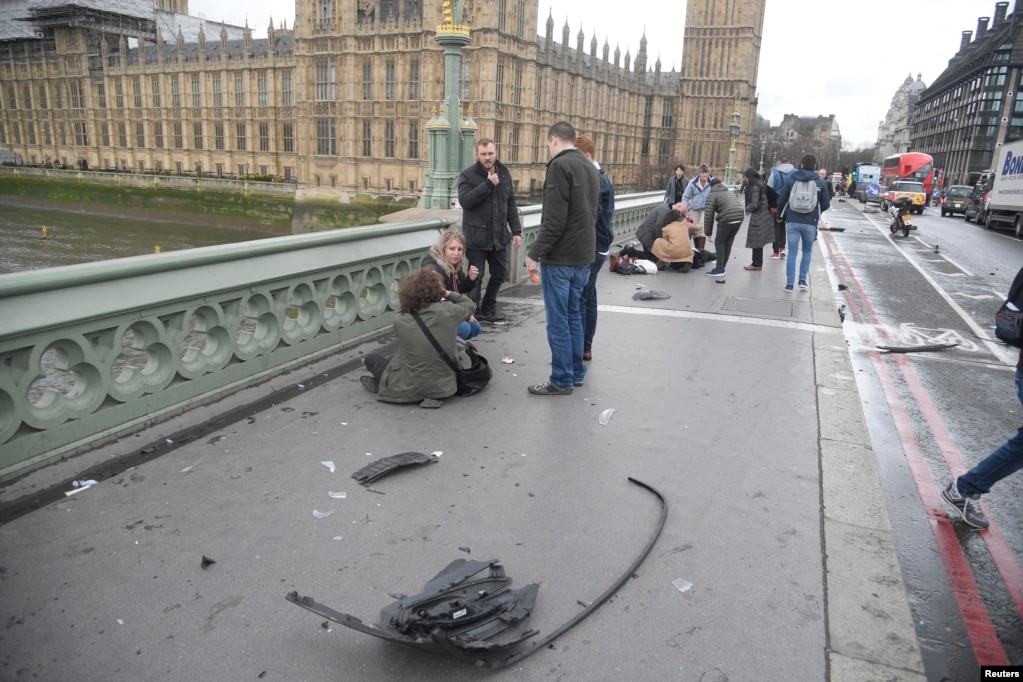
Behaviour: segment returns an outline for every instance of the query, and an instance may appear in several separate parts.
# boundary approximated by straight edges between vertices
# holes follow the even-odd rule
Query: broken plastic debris
[[[693,587],[693,583],[692,583],[681,578],[678,578],[674,580],[673,579],[672,584],[679,592],[684,593],[688,591]]]
[[[365,486],[380,477],[402,467],[437,462],[439,457],[416,452],[404,452],[392,456],[381,458],[353,473],[352,477]]]
[[[665,292],[654,290],[645,290],[643,291],[638,291],[631,297],[635,300],[658,300],[669,299],[670,295]]]
[[[170,439],[166,439],[165,443],[166,442],[168,444],[173,444],[174,442],[174,441]]]
[[[216,563],[216,561],[203,555],[201,561],[201,568],[204,570],[210,566]]]
[[[502,363],[507,364],[512,364],[514,363],[514,359],[512,357],[508,356],[504,356],[502,359]]]
[[[329,469],[332,474],[335,470],[335,466],[334,462],[330,461],[322,461],[324,462],[320,462]]]
[[[334,514],[333,510],[326,512],[320,512],[314,509],[313,512],[314,517],[321,519],[330,516],[333,512]]]
[[[443,452],[441,451],[434,451],[430,454],[435,457],[439,457],[443,455]]]
[[[97,484],[97,480],[87,479],[77,480],[73,481],[73,487],[80,488],[89,487]]]
[[[116,619],[116,621],[119,625],[123,625],[124,623],[125,622],[121,619]]]
[[[306,388],[305,387],[304,384],[298,384],[298,387],[302,389]]]
[[[181,470],[182,473],[186,473],[191,471],[194,468],[192,467],[194,466],[190,465]]]
[[[335,536],[334,535],[333,540],[337,541],[342,540],[342,536]]]
[[[599,416],[599,423],[602,425],[606,425],[610,422],[611,416],[616,412],[615,408],[610,408],[601,412]]]
[[[329,492],[329,496],[336,499],[345,499],[347,495],[346,496],[346,492]]]

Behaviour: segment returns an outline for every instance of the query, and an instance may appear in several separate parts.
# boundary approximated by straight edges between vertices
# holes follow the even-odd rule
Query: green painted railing
[[[398,306],[396,281],[418,266],[422,256],[459,214],[451,217],[368,226],[0,275],[0,480],[7,480],[106,442],[357,343],[388,328]],[[618,197],[613,225],[618,238],[628,237],[660,197],[659,193]],[[523,208],[524,251],[534,239],[540,220],[539,207]],[[519,253],[513,254],[512,283],[526,275]]]

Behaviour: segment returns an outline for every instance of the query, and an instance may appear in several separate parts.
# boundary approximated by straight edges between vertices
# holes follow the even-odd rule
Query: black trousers
[[[717,258],[715,264],[715,268],[726,269],[733,243],[742,225],[742,221],[731,223],[718,224],[718,229],[717,236],[715,241],[717,246],[716,250]]]
[[[508,279],[509,269],[508,259],[509,255],[507,247],[499,249],[488,250],[478,249],[467,249],[467,258],[470,266],[476,266],[479,271],[478,280],[480,284],[469,293],[469,297],[476,303],[480,311],[495,311],[497,298],[501,285]],[[490,266],[490,276],[481,300],[481,292],[483,279],[488,265]]]
[[[380,381],[385,370],[389,362],[388,358],[377,352],[371,352],[364,357],[364,363],[367,369],[377,381]]]
[[[775,254],[780,253],[780,250],[786,246],[786,226],[785,221],[780,221],[776,220],[774,227],[775,236],[772,245],[772,249]]]

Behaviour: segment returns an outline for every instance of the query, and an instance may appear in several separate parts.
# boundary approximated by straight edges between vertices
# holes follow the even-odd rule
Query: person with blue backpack
[[[767,185],[772,188],[779,195],[785,181],[795,168],[788,160],[787,155],[779,155],[777,165],[773,168],[767,181]],[[785,243],[786,239],[786,229],[784,219],[776,212],[775,217],[775,234],[772,246],[773,251],[770,258],[776,260],[786,257]]]
[[[793,291],[796,274],[796,264],[795,259],[801,248],[798,285],[802,289],[806,289],[813,244],[816,238],[818,222],[822,213],[830,208],[830,195],[825,181],[819,178],[814,168],[817,161],[816,156],[808,153],[803,155],[800,160],[800,168],[792,172],[786,180],[779,194],[778,203],[778,211],[785,221],[789,257],[786,266],[786,281],[785,290],[789,292]]]

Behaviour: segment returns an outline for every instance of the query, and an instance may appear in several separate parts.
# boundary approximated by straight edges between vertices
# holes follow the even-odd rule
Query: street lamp
[[[735,165],[736,147],[736,139],[739,134],[739,113],[736,109],[732,114],[729,132],[731,140],[729,155],[728,166],[725,172],[725,185],[731,185],[735,183],[736,173]]]
[[[759,172],[762,177],[764,170],[764,160],[766,149],[766,140],[762,140],[761,145],[761,149],[759,165]]]

